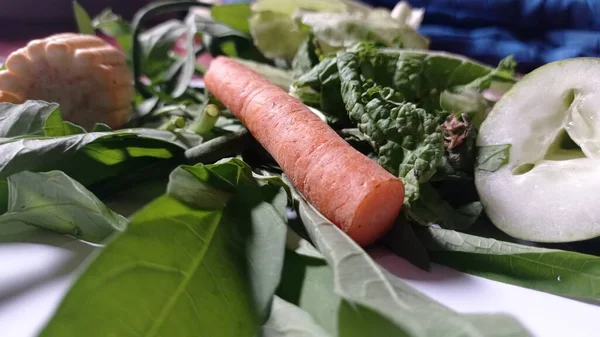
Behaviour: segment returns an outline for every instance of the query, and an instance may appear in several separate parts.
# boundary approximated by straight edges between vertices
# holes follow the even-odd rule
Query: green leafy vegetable
[[[6,103],[4,102],[0,103],[0,138],[9,138],[30,135],[42,135],[45,122],[49,118],[51,114],[56,113],[60,114],[58,104],[54,103],[50,103],[43,101],[29,100],[21,104]]]
[[[8,202],[5,213],[0,216],[0,225],[28,225],[50,230],[60,233],[72,235],[80,239],[100,244],[115,232],[124,230],[127,224],[127,220],[109,209],[89,191],[79,183],[60,171],[54,171],[43,173],[35,173],[27,171],[23,171],[7,177],[8,189]]]
[[[297,51],[292,62],[292,66],[293,76],[297,78],[308,72],[315,66],[319,63],[319,57],[317,54],[317,49],[316,42],[314,37],[310,36],[302,42]]]
[[[106,35],[116,39],[122,49],[129,55],[132,48],[132,37],[133,31],[131,25],[125,20],[111,11],[110,9],[105,9],[91,21],[94,28],[99,30]]]
[[[438,118],[432,115],[410,103],[403,102],[392,89],[377,86],[373,86],[372,82],[365,82],[361,75],[359,55],[352,53],[340,53],[337,57],[337,63],[341,84],[341,93],[350,118],[369,139],[378,156],[378,163],[392,173],[400,177],[407,184],[415,181],[420,183],[425,182],[435,173],[443,155],[443,138],[439,128]],[[406,202],[412,202],[418,198],[418,185],[412,184],[415,188],[406,190],[414,193],[407,193],[405,197]]]
[[[295,14],[303,24],[309,27],[322,48],[326,52],[338,50],[342,48],[349,47],[359,41],[368,40],[382,43],[390,47],[403,47],[409,49],[427,49],[429,44],[428,40],[419,34],[411,27],[402,22],[392,18],[389,11],[385,9],[376,9],[368,12],[343,13],[327,12],[302,12]]]
[[[246,3],[241,3],[237,4],[216,5],[211,7],[211,17],[217,21],[224,23],[232,28],[245,33],[250,33],[250,30],[248,21],[251,15],[250,5]]]
[[[197,27],[193,17],[188,17],[185,24],[187,29],[185,33],[185,50],[186,54],[178,76],[171,94],[174,99],[184,94],[195,72],[196,58],[195,40],[197,32]]]
[[[0,152],[4,154],[0,159],[0,177],[5,177],[25,170],[36,171],[61,170],[84,185],[88,186],[108,178],[115,177],[126,172],[133,172],[144,167],[156,165],[162,161],[174,160],[183,156],[184,148],[178,144],[149,134],[143,136],[143,130],[139,130],[142,134],[138,135],[127,130],[111,133],[88,133],[54,138],[42,137],[38,138],[12,139],[0,144]],[[152,130],[157,134],[161,131]]]
[[[297,24],[287,15],[275,12],[267,11],[262,11],[252,15],[249,21],[251,34],[257,47],[269,58],[275,58],[292,59],[301,43],[308,37],[308,33]]]
[[[465,230],[475,223],[483,211],[483,206],[477,201],[466,204],[456,209],[452,207],[449,203],[442,199],[436,190],[428,183],[419,186],[420,198],[412,203],[407,211],[411,219],[422,225],[427,226],[437,224],[441,225],[446,229]]]
[[[77,1],[73,1],[73,8],[74,14],[77,24],[79,33],[84,34],[93,35],[95,34],[95,30],[92,24],[91,19],[88,13]]]
[[[200,333],[212,336],[255,336],[268,317],[274,292],[280,278],[286,234],[285,217],[286,194],[280,186],[267,183],[254,178],[248,166],[234,159],[214,165],[198,166],[203,172],[187,168],[187,172],[195,177],[199,200],[205,200],[212,195],[202,193],[208,185],[216,188],[227,187],[223,192],[232,194],[225,207],[211,208],[188,204],[177,199],[178,191],[162,196],[134,215],[127,230],[110,242],[88,267],[63,300],[54,317],[41,333],[41,337],[73,335],[85,329],[89,336],[126,335],[133,333],[139,335],[169,335],[190,336]],[[88,304],[82,307],[82,301]]]
[[[270,317],[266,324],[262,327],[260,337],[266,337],[327,337],[329,336],[313,319],[309,314],[300,308],[276,296],[272,305]]]
[[[139,38],[142,50],[143,59],[142,68],[143,73],[155,80],[159,80],[159,76],[167,70],[166,66],[165,57],[172,49],[177,39],[181,37],[186,30],[186,26],[181,22],[177,20],[169,20],[158,25],[142,33]]]
[[[271,66],[267,64],[256,62],[249,60],[239,59],[235,59],[240,63],[257,72],[260,74],[272,83],[283,89],[287,91],[293,83],[293,79],[292,74],[288,71]]]
[[[300,197],[299,214],[312,240],[323,254],[322,256],[307,244],[299,245],[295,252],[287,252],[285,266],[294,265],[295,269],[284,269],[282,283],[278,292],[279,296],[297,305],[312,315],[315,320],[333,336],[439,336],[451,331],[457,336],[529,336],[528,332],[512,319],[503,315],[463,315],[455,313],[428,298],[394,276],[381,269],[369,256],[338,228],[326,219]]]
[[[433,261],[472,274],[499,281],[533,289],[561,295],[582,298],[597,299],[600,295],[600,257],[565,251],[526,246],[434,227],[417,229],[418,234],[426,245]]]
[[[476,158],[476,162],[475,169],[480,170],[488,171],[492,172],[497,170],[504,165],[508,163],[510,151],[511,144],[506,144],[504,145],[495,145],[478,147],[477,149],[478,153]]]
[[[60,109],[56,108],[46,119],[43,128],[45,136],[52,137],[68,136],[71,135],[86,133],[85,129],[82,127],[73,123],[63,120],[61,114]]]

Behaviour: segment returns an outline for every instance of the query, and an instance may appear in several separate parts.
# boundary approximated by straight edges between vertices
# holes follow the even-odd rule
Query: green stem
[[[199,135],[203,135],[211,131],[215,124],[221,114],[221,109],[217,105],[213,104],[207,104],[202,113],[200,117],[199,117],[189,126],[189,130]]]
[[[217,137],[185,151],[185,156],[190,164],[203,163],[211,163],[223,158],[229,157],[238,154],[251,144],[253,139],[247,129],[243,129],[229,134]]]
[[[170,120],[165,123],[158,128],[160,130],[171,131],[175,131],[176,129],[180,129],[184,127],[185,125],[185,118],[184,118],[180,116],[172,116]]]
[[[169,2],[162,2],[149,4],[136,13],[133,19],[133,42],[132,49],[133,69],[135,86],[137,90],[143,97],[148,98],[152,96],[152,94],[141,81],[140,78],[142,74],[141,63],[141,46],[139,41],[139,37],[142,27],[146,20],[157,14],[180,11],[187,10],[192,7],[202,7],[209,8],[213,6],[210,4],[194,1],[173,1]]]

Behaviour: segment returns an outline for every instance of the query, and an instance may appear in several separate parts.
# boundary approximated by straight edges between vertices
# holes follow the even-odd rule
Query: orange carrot
[[[248,129],[255,138],[274,158],[299,191],[326,217],[344,231],[361,246],[371,244],[388,231],[399,214],[404,200],[404,185],[399,179],[353,148],[332,129],[303,104],[255,72],[231,59],[224,57],[219,57],[212,61],[204,79],[207,87]]]

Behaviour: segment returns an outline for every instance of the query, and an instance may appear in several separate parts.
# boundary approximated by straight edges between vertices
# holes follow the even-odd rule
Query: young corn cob
[[[134,96],[132,76],[125,63],[125,58],[122,52],[96,36],[70,33],[63,33],[32,41],[25,47],[15,51],[6,59],[6,70],[0,71],[0,102],[21,103],[30,99],[36,99],[59,103],[63,118],[87,129],[97,122],[104,123],[113,128],[118,128],[126,122],[129,116],[131,103]]]

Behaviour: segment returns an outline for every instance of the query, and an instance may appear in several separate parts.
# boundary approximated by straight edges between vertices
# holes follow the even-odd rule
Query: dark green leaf
[[[283,273],[284,278],[278,294],[289,302],[296,304],[312,315],[315,320],[333,336],[409,336],[420,337],[445,335],[450,330],[454,336],[529,336],[528,332],[521,327],[516,321],[504,315],[462,315],[454,312],[423,295],[401,280],[383,270],[355,243],[337,227],[326,219],[300,196],[299,213],[312,240],[323,254],[324,262],[314,252],[309,254],[294,252],[285,257],[295,259],[293,263],[286,262],[285,266],[294,265],[295,275],[289,275],[286,268]],[[306,249],[311,247],[306,244],[300,248]]]
[[[468,228],[473,225],[484,209],[480,202],[472,202],[456,209],[452,207],[449,203],[442,199],[438,193],[428,182],[420,185],[419,190],[420,194],[420,198],[412,203],[407,211],[410,218],[420,224],[427,226],[437,224],[449,229],[458,229],[463,230]]]
[[[475,168],[477,170],[481,170],[488,171],[492,172],[497,170],[501,167],[508,163],[510,151],[511,144],[506,144],[502,145],[495,145],[480,147],[477,148],[478,153],[477,154]]]
[[[44,123],[53,113],[57,113],[60,119],[59,105],[55,103],[50,103],[43,101],[30,100],[21,104],[5,103],[0,103],[0,138],[8,138],[29,135],[39,135],[43,134]]]
[[[319,63],[319,58],[316,52],[316,43],[313,37],[309,37],[302,42],[292,62],[292,69],[294,77],[298,78],[307,73],[315,66]]]
[[[77,1],[73,1],[73,8],[74,14],[78,28],[79,33],[84,34],[91,35],[95,35],[95,30],[92,24],[90,16],[87,12]]]
[[[134,215],[127,230],[110,242],[76,282],[64,299],[53,318],[40,335],[42,337],[76,335],[84,329],[88,337],[137,335],[190,336],[199,335],[228,337],[255,336],[268,317],[274,292],[280,278],[286,234],[285,214],[285,193],[279,186],[273,195],[273,186],[266,188],[247,174],[247,168],[240,161],[232,160],[218,165],[207,166],[228,181],[235,182],[233,196],[224,208],[208,210],[188,205],[169,195],[162,196]],[[200,178],[193,183],[199,187],[211,182]]]
[[[121,131],[113,133],[88,133],[55,138],[42,137],[38,138],[16,139],[0,144],[0,176],[5,177],[26,170],[39,172],[59,169],[86,186],[111,178],[123,175],[127,172],[133,174],[139,169],[182,157],[184,148],[176,143],[148,134],[139,134]],[[154,133],[161,133],[155,129]]]
[[[115,232],[124,230],[127,224],[127,220],[109,209],[89,191],[83,186],[59,170],[45,173],[35,173],[24,171],[8,177],[8,200],[7,211],[0,216],[0,224],[4,225],[13,224],[28,225],[50,230],[60,233],[72,235],[80,239],[96,243],[102,242]]]
[[[166,56],[170,53],[176,42],[183,34],[186,30],[186,26],[181,21],[175,20],[169,20],[158,25],[146,31],[140,35],[139,39],[142,50],[142,72],[153,80],[158,80],[157,76],[166,71],[173,62]]]
[[[250,4],[246,3],[241,3],[237,4],[216,5],[211,7],[211,17],[216,20],[227,25],[232,28],[245,33],[249,34],[250,30],[248,20],[252,13],[250,8]]]
[[[61,115],[60,109],[56,109],[47,117],[44,123],[43,130],[45,136],[52,137],[57,137],[73,135],[86,133],[85,129],[77,125],[67,121],[64,121]]]
[[[596,299],[600,298],[600,257],[573,252],[533,247],[476,236],[434,227],[417,228],[417,233],[428,249],[433,261],[465,272],[498,281],[565,296],[581,298]]]

